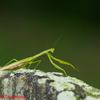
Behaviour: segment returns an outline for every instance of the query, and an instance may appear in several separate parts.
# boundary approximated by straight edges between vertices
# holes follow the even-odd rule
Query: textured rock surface
[[[92,87],[80,80],[73,77],[67,76],[67,77],[65,76],[61,73],[50,72],[46,73],[39,70],[34,70],[36,71],[24,69],[19,69],[19,70],[11,72],[5,75],[4,76],[5,72],[4,71],[0,71],[0,77],[1,75],[0,82],[0,100],[35,100],[100,100],[100,90]]]

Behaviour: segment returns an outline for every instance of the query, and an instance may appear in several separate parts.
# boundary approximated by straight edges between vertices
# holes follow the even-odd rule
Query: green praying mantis
[[[53,48],[46,50],[34,56],[23,59],[18,61],[15,59],[13,59],[9,62],[3,67],[0,69],[0,71],[4,71],[7,70],[12,71],[13,70],[17,70],[24,67],[28,64],[29,64],[29,67],[27,68],[30,68],[31,64],[36,63],[38,63],[34,69],[36,69],[39,64],[40,64],[41,60],[35,61],[34,60],[38,57],[44,54],[48,54],[47,55],[52,65],[54,65],[57,69],[62,70],[65,74],[67,77],[67,74],[65,70],[59,66],[54,63],[53,60],[57,61],[62,64],[69,65],[78,71],[78,69],[76,69],[73,65],[69,63],[56,58],[52,56],[49,52],[52,52],[53,53],[55,49]],[[12,61],[17,61],[12,63],[11,64]]]

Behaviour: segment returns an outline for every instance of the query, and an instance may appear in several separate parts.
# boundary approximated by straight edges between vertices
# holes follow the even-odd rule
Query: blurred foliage
[[[91,85],[95,87],[100,88],[100,79],[99,81],[100,73],[100,19],[100,5],[99,7],[100,3],[99,1],[92,1],[88,0],[84,1],[74,1],[74,0],[63,2],[65,1],[58,0],[60,1],[52,0],[54,1],[42,0],[16,0],[18,1],[10,0],[2,0],[4,1],[0,1],[0,65],[3,66],[9,61],[14,58],[18,59],[19,60],[27,57],[34,56],[34,55],[39,53],[42,51],[52,47],[59,37],[60,37],[62,33],[63,35],[60,39],[55,46],[55,51],[52,55],[57,58],[67,61],[71,63],[77,68],[78,68],[80,72],[79,73],[75,70],[74,70],[69,66],[62,65],[57,63],[60,66],[66,70],[67,74],[71,76],[76,77]],[[51,72],[55,71],[59,72],[61,70],[58,70],[50,64],[50,62],[46,56],[42,56],[36,59],[42,59],[41,63],[38,67],[38,69],[40,69],[44,71],[51,71]],[[36,67],[34,63],[31,67],[32,68]]]

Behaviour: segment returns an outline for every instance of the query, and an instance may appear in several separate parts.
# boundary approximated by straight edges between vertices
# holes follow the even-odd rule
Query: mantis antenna
[[[62,33],[58,39],[56,41],[53,46],[54,47],[57,43],[64,33]]]

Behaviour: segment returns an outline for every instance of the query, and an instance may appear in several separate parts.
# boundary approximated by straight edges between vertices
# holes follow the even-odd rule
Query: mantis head
[[[53,53],[55,49],[53,48],[52,48],[49,50]]]

